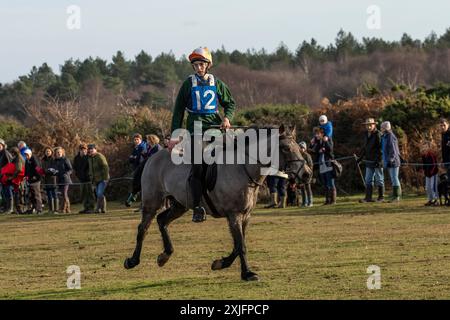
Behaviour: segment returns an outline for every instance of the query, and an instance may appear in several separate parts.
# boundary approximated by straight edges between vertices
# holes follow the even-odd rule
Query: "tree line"
[[[236,50],[229,52],[224,47],[213,52],[215,66],[213,72],[228,83],[240,107],[244,108],[262,104],[304,104],[313,107],[320,105],[322,98],[326,97],[332,102],[348,99],[363,92],[377,92],[389,89],[396,83],[403,83],[413,90],[421,86],[430,86],[440,82],[450,82],[450,28],[440,36],[433,32],[423,40],[414,39],[406,33],[397,41],[386,41],[380,38],[364,38],[360,41],[349,32],[339,30],[334,43],[322,47],[315,39],[302,42],[293,53],[283,42],[274,52],[251,49],[244,52]],[[0,110],[2,114],[22,118],[27,116],[27,107],[44,105],[51,101],[78,101],[88,111],[93,105],[105,115],[99,122],[107,122],[110,108],[129,106],[144,106],[172,108],[180,84],[193,71],[185,55],[177,59],[173,53],[162,53],[154,58],[143,50],[132,59],[128,59],[119,50],[109,62],[101,58],[71,59],[64,62],[57,73],[45,63],[38,67],[34,66],[28,74],[20,76],[13,83],[0,84]]]

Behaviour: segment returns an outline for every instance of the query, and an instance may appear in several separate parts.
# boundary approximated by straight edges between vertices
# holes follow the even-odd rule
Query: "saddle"
[[[214,188],[217,181],[217,165],[218,164],[214,163],[210,165],[206,164],[203,164],[202,187],[202,193],[204,200],[215,216],[220,216],[214,204],[209,196],[208,191],[211,192]],[[192,171],[192,165],[188,180],[189,184],[193,176]]]
[[[217,180],[217,165],[218,164],[214,163],[210,165],[206,164],[203,164],[203,171],[202,180],[203,192],[207,191],[211,192],[214,188],[216,184]],[[192,166],[191,169],[189,176],[189,182],[192,178],[192,174],[193,176],[192,170]]]

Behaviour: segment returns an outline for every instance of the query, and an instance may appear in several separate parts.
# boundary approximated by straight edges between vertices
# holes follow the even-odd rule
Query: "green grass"
[[[0,298],[5,299],[397,299],[450,299],[450,208],[424,208],[424,198],[407,198],[399,204],[359,204],[356,197],[342,198],[335,207],[316,206],[308,209],[293,208],[274,210],[257,209],[253,214],[247,237],[249,266],[262,277],[259,282],[248,283],[241,281],[238,261],[227,270],[211,271],[210,266],[213,260],[230,253],[232,243],[225,220],[209,218],[204,224],[191,224],[189,214],[174,222],[170,229],[175,251],[170,261],[161,269],[156,264],[156,258],[163,248],[158,229],[152,224],[145,242],[140,265],[131,271],[123,269],[123,260],[131,254],[134,247],[139,215],[117,204],[111,204],[109,213],[105,215],[15,216],[0,215]],[[380,266],[382,285],[381,290],[368,290],[366,286],[368,265]],[[68,290],[66,268],[70,265],[79,265],[82,273],[80,290]]]

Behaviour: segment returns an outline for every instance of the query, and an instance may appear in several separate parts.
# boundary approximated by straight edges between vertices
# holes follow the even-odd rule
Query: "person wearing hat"
[[[389,202],[396,202],[400,201],[401,197],[401,184],[399,178],[399,173],[401,162],[398,140],[392,130],[391,123],[388,121],[386,121],[381,124],[382,140],[382,152],[383,164],[384,168],[388,171],[392,186],[393,190],[392,196]]]
[[[196,125],[201,124],[203,131],[207,130],[211,125],[221,125],[223,129],[229,130],[235,109],[235,102],[226,84],[208,72],[213,64],[212,56],[208,48],[201,47],[194,50],[189,56],[189,60],[195,73],[186,79],[179,91],[174,108],[171,128],[171,132],[182,127],[185,114],[188,113],[186,127],[192,136],[194,129],[194,121]],[[190,180],[190,186],[193,202],[193,222],[201,222],[206,220],[206,211],[200,204],[202,196],[202,174],[204,169],[202,163],[198,164],[193,163],[192,177]],[[180,141],[178,137],[173,137],[169,142],[169,151]],[[204,148],[204,144],[198,148],[192,145],[191,150],[191,161],[194,160],[194,150]],[[219,111],[219,106],[223,107],[224,111],[224,117],[222,120]],[[192,137],[192,141],[200,140]]]
[[[109,180],[110,179],[108,162],[103,154],[99,153],[95,144],[89,144],[88,149],[89,178],[95,190],[95,194],[97,199],[97,205],[95,213],[106,213],[106,198],[104,194],[106,188]]]
[[[329,140],[327,139],[332,140],[333,136],[333,125],[331,121],[329,121],[326,115],[321,115],[319,118],[319,122],[320,126],[324,131],[324,140],[326,141]]]
[[[377,124],[374,118],[369,118],[362,124],[366,126],[366,132],[364,135],[364,142],[357,158],[358,165],[364,161],[365,167],[365,183],[366,193],[365,198],[358,202],[363,203],[374,202],[373,197],[373,193],[374,183],[377,188],[378,194],[377,202],[384,202],[384,177],[382,157],[382,150],[381,133],[377,128]]]
[[[79,147],[79,151],[75,157],[73,163],[73,167],[75,174],[79,181],[81,185],[81,198],[83,209],[78,212],[81,213],[94,213],[95,205],[95,199],[92,187],[90,180],[89,173],[88,148],[86,143],[82,143]]]
[[[17,145],[17,147],[18,147],[21,154],[24,160],[25,160],[25,152],[26,150],[30,150],[30,149],[24,141],[19,141]]]
[[[33,154],[30,148],[24,151],[24,153],[26,158],[25,163],[25,174],[26,182],[28,186],[29,190],[29,199],[31,203],[31,207],[25,213],[31,214],[35,212],[38,214],[42,214],[42,200],[40,188],[41,186],[41,177],[45,174],[43,170],[40,166],[39,162]]]
[[[313,196],[311,187],[312,179],[312,175],[310,179],[311,180],[305,182],[304,184],[300,185],[300,189],[302,197],[302,207],[312,207],[313,205]],[[311,155],[309,154],[307,150],[307,146],[306,142],[303,141],[299,143],[300,151],[300,152],[302,156],[305,160],[307,165],[313,170],[313,166],[314,166]]]
[[[0,210],[1,213],[6,213],[4,212],[10,213],[13,211],[12,196],[12,190],[10,186],[4,185],[0,183],[1,196],[2,200]],[[12,157],[8,150],[7,151],[7,146],[4,140],[0,138],[0,172],[3,167],[4,167],[11,162]]]

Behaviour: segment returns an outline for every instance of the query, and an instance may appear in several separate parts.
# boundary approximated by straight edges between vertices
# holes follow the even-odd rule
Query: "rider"
[[[171,132],[182,127],[185,111],[188,112],[186,127],[193,137],[194,125],[194,121],[201,122],[203,131],[207,130],[211,125],[221,125],[222,129],[227,129],[231,127],[230,121],[232,120],[235,108],[235,102],[227,86],[220,80],[208,73],[213,64],[211,52],[205,47],[201,47],[194,50],[189,56],[189,60],[195,72],[195,74],[186,79],[180,89],[177,97],[173,114]],[[203,164],[193,164],[193,173],[190,181],[190,185],[193,202],[193,222],[203,222],[206,218],[206,211],[200,204],[202,193],[202,186]],[[169,142],[169,151],[180,141],[176,139]],[[223,106],[224,112],[223,120],[219,114],[218,106]],[[194,161],[193,154],[194,146],[192,146],[191,160]]]

